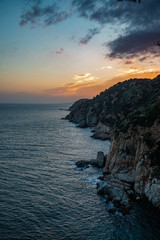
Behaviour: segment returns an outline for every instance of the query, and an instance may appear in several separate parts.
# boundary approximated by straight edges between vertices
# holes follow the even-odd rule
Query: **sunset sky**
[[[106,0],[0,0],[0,102],[39,103],[72,102],[80,98],[86,97],[90,98],[117,82],[136,77],[147,77],[152,78],[160,74],[159,62],[160,58],[160,47],[156,45],[156,41],[160,41],[160,0],[141,0],[141,3],[128,1]]]

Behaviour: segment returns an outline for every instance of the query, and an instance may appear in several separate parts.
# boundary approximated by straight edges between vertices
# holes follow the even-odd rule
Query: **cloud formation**
[[[87,97],[91,98],[96,95],[108,88],[119,82],[122,82],[131,78],[153,78],[160,74],[160,71],[154,70],[155,69],[144,70],[138,71],[130,69],[130,71],[128,70],[124,71],[123,74],[119,74],[114,78],[110,80],[104,82],[100,82],[96,80],[91,82],[82,82],[80,83],[77,81],[71,83],[67,83],[55,88],[51,89],[48,89],[44,92],[50,96],[57,97],[63,97],[61,96],[68,97],[74,97],[74,99],[78,99],[80,98]]]
[[[97,81],[93,81],[91,82],[80,82],[82,83],[76,82],[70,83],[61,85],[60,87],[55,88],[46,90],[46,93],[50,94],[48,95],[59,96],[64,96],[79,95],[76,93],[80,90],[79,89],[83,88],[87,88],[93,86],[97,83]]]
[[[86,73],[82,74],[77,74],[72,78],[77,81],[75,81],[76,84],[80,84],[80,85],[84,83],[90,83],[88,82],[92,83],[90,84],[95,83],[96,80],[99,79],[98,77],[94,76],[90,73]]]
[[[96,69],[97,71],[107,69],[112,69],[112,66],[104,66]]]
[[[132,31],[128,34],[123,36],[118,37],[116,40],[112,41],[108,44],[108,43],[105,45],[109,46],[109,47],[111,51],[109,55],[109,57],[114,58],[122,58],[126,57],[130,58],[137,57],[141,57],[143,53],[144,54],[148,54],[148,53],[156,55],[160,55],[159,47],[154,44],[156,38],[159,39],[160,39],[160,31],[146,30],[139,31],[135,30],[137,31]],[[145,60],[144,59],[141,58],[141,61]]]
[[[93,37],[94,36],[99,33],[100,33],[100,29],[98,28],[92,28],[91,30],[90,28],[86,36],[80,40],[79,44],[81,45],[85,45],[88,44],[88,43]]]
[[[80,89],[93,87],[94,86],[98,84],[99,84],[98,78],[90,73],[85,73],[81,74],[75,74],[73,77],[74,82],[69,83],[65,83],[58,87],[51,89],[46,90],[47,93],[54,96],[65,96],[78,95],[78,93],[80,90]]]
[[[160,12],[160,0],[146,0],[141,2],[141,4],[135,4],[134,2],[128,1],[94,0],[96,1],[85,0],[81,1],[73,0],[74,5],[81,16],[96,22],[103,26],[106,24],[115,24],[119,27],[124,23],[123,35],[122,33],[115,39],[109,42],[109,44],[107,40],[105,45],[109,48],[110,52],[107,56],[111,58],[128,58],[140,56],[141,54],[145,54],[149,53],[155,56],[159,55],[159,47],[154,47],[154,43],[160,39],[160,18],[159,20]]]
[[[42,22],[43,27],[44,26],[47,26],[59,23],[60,22],[61,22],[69,17],[71,13],[69,11],[69,13],[64,10],[60,10],[56,3],[53,1],[52,5],[48,5],[44,6],[42,5],[42,1],[38,0],[32,0],[31,2],[30,0],[29,8],[27,8],[23,14],[21,16],[20,26],[25,26],[23,25],[29,24],[34,25],[40,22]]]
[[[150,54],[153,56],[159,56],[159,46],[155,46],[154,43],[160,41],[160,2],[159,0],[143,0],[140,4],[135,0],[80,0],[72,0],[68,1],[68,7],[54,0],[51,1],[53,5],[42,5],[42,0],[31,0],[32,4],[21,17],[20,25],[23,26],[26,24],[36,24],[40,21],[43,25],[48,26],[52,24],[56,24],[66,19],[73,14],[75,14],[90,21],[90,22],[98,24],[98,27],[90,28],[86,36],[80,39],[79,44],[82,45],[86,45],[95,35],[100,33],[101,29],[108,25],[116,27],[116,36],[113,34],[114,39],[109,41],[106,33],[105,47],[106,46],[109,53],[105,56],[112,58],[131,58],[135,57],[139,59],[139,61],[143,61],[146,54]]]
[[[91,73],[85,73],[83,74],[77,74],[72,78],[75,80],[83,79],[89,77],[87,76],[91,76]]]

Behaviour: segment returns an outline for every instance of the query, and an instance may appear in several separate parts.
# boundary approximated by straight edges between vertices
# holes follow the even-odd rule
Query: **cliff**
[[[123,208],[125,204],[130,208],[129,198],[133,193],[140,196],[146,196],[153,204],[155,206],[160,209],[160,76],[158,76],[154,79],[131,79],[121,83],[119,83],[101,93],[94,98],[86,101],[73,110],[66,118],[77,123],[82,127],[93,126],[95,127],[94,131],[100,135],[100,138],[107,139],[111,138],[111,148],[106,161],[103,171],[105,183],[100,186],[98,192],[110,195],[114,200],[115,204],[123,203]],[[122,197],[117,196],[117,189],[119,189],[119,193]]]
[[[142,102],[138,109],[135,105],[135,110],[127,115],[117,126],[112,137],[112,142],[110,152],[107,158],[107,161],[103,171],[104,174],[112,174],[114,177],[122,182],[126,182],[132,184],[134,191],[138,194],[143,196],[145,195],[154,205],[160,209],[160,76],[155,79],[151,81],[150,90],[152,94],[148,94],[148,99],[144,103]]]
[[[131,79],[117,84],[101,93],[92,99],[91,100],[87,100],[81,103],[69,113],[65,118],[76,123],[80,127],[93,127],[98,126],[94,130],[97,134],[94,133],[94,137],[101,138],[101,133],[103,134],[102,139],[109,139],[113,133],[114,130],[121,120],[125,118],[128,114],[133,112],[137,108],[143,104],[145,105],[150,97],[154,95],[157,90],[156,83],[158,86],[160,77],[156,77],[158,78],[153,80],[147,79]],[[107,127],[104,132],[104,126],[108,126]]]

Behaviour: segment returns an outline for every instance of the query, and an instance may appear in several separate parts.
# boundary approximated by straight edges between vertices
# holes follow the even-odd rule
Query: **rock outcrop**
[[[99,168],[103,168],[105,165],[106,160],[107,156],[106,155],[105,157],[103,152],[98,152],[97,154],[97,158],[95,159],[89,160],[91,161],[85,160],[80,160],[76,162],[76,166],[80,168],[89,167],[89,165],[91,165],[95,166]]]
[[[113,203],[112,210],[112,211],[116,211],[116,209],[117,209],[124,214],[128,213],[131,208],[132,207],[131,202],[129,195],[129,193],[127,193],[131,188],[130,184],[124,183],[116,179],[111,175],[110,175],[105,178],[105,181],[102,182],[97,185],[97,193],[100,195],[107,195],[107,202],[111,201]]]
[[[111,127],[107,126],[104,124],[100,122],[98,122],[97,126],[92,130],[93,134],[94,135],[90,136],[96,139],[107,140],[111,140],[112,133],[113,131]]]

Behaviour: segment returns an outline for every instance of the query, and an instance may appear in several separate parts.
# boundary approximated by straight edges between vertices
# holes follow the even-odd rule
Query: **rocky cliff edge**
[[[99,138],[106,139],[111,138],[111,148],[107,158],[105,166],[103,170],[104,178],[104,182],[98,188],[98,193],[105,193],[109,196],[114,199],[114,203],[129,208],[130,206],[129,196],[135,194],[141,197],[146,196],[151,203],[160,210],[160,76],[158,76],[154,79],[131,79],[121,83],[119,83],[101,93],[91,100],[87,100],[72,111],[70,113],[66,118],[73,122],[78,123],[80,127],[94,126],[94,134],[98,132]],[[119,195],[117,195],[117,191],[119,191]]]

